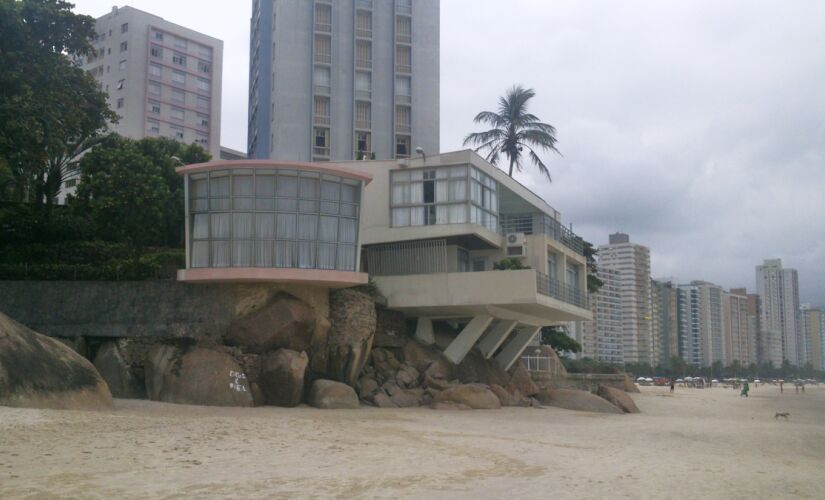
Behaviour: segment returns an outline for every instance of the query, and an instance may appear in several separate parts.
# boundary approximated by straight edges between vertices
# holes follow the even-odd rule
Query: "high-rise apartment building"
[[[604,282],[597,293],[590,295],[590,305],[594,320],[582,323],[581,331],[582,357],[587,357],[606,362],[620,364],[624,363],[622,309],[620,272],[615,270],[599,266],[597,275]]]
[[[723,307],[725,335],[725,366],[737,361],[744,366],[757,362],[756,353],[756,331],[750,328],[752,324],[749,314],[748,296],[745,289],[735,289],[723,294]]]
[[[653,334],[655,339],[657,364],[668,367],[672,358],[679,355],[678,289],[672,280],[652,280],[651,284],[652,302],[652,312]]]
[[[812,307],[808,304],[801,304],[801,327],[808,349],[809,357],[808,361],[813,365],[814,369],[821,370],[825,370],[825,312],[822,308]]]
[[[622,345],[624,363],[646,363],[655,364],[655,345],[653,336],[652,319],[650,252],[648,248],[642,245],[631,243],[628,234],[618,233],[609,235],[609,244],[600,246],[598,250],[598,267],[618,272],[619,289],[622,311]]]
[[[113,8],[111,12],[97,19],[96,30],[99,36],[94,44],[97,54],[82,61],[82,67],[96,78],[102,90],[108,94],[110,107],[120,116],[119,122],[111,126],[112,130],[124,136],[136,139],[162,136],[188,143],[198,143],[217,160],[220,153],[221,87],[223,41],[178,25],[146,12],[127,6]]]
[[[251,24],[248,154],[250,158],[309,161],[402,158],[411,156],[417,147],[422,147],[426,155],[439,153],[439,0],[254,0]]]
[[[796,269],[783,269],[781,259],[767,259],[763,264],[756,267],[756,278],[758,294],[761,300],[761,323],[767,342],[768,351],[766,358],[775,364],[779,361],[786,360],[795,365],[803,365],[807,359],[806,347],[802,338],[799,317],[800,306],[798,276]]]
[[[699,287],[692,284],[678,286],[677,295],[678,307],[679,349],[680,355],[687,363],[701,367],[704,363],[702,347],[701,304]]]

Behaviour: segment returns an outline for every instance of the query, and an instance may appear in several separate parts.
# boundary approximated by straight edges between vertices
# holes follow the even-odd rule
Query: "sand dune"
[[[556,409],[509,408],[495,411],[442,412],[424,409],[392,410],[321,411],[308,408],[208,408],[118,400],[114,412],[94,413],[0,408],[0,498],[76,497],[91,498],[202,497],[386,497],[484,498],[523,497],[588,498],[821,498],[825,487],[825,387],[810,388],[803,394],[762,385],[747,400],[731,389],[679,390],[672,397],[665,388],[646,388],[634,397],[643,415],[596,415]],[[791,412],[789,421],[774,420],[776,410]]]

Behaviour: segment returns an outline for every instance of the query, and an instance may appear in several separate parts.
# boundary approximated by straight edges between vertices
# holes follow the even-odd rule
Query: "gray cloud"
[[[631,234],[632,240],[651,246],[654,275],[713,281],[725,286],[755,286],[754,267],[765,258],[782,257],[786,266],[799,269],[802,299],[825,305],[825,140],[825,3],[800,0],[777,2],[742,0],[611,1],[441,0],[442,151],[460,149],[463,136],[476,129],[471,118],[481,109],[492,109],[505,88],[519,82],[538,91],[531,111],[558,128],[562,157],[547,155],[555,181],[550,185],[528,170],[517,178],[545,197],[582,236],[597,244],[606,242],[607,234],[619,229]],[[222,143],[238,149],[245,149],[250,2],[141,0],[132,5],[225,40]],[[111,2],[77,0],[79,11],[97,16],[111,9]]]

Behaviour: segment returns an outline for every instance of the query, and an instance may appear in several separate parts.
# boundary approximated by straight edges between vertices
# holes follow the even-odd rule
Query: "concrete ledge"
[[[331,288],[343,288],[367,284],[368,278],[367,273],[312,269],[274,268],[199,268],[193,269],[177,270],[177,280],[182,282],[197,283],[216,283],[220,282],[239,283],[292,283]]]

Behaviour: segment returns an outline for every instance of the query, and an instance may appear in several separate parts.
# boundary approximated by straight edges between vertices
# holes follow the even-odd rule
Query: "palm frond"
[[[499,127],[502,123],[502,117],[498,114],[494,112],[488,111],[483,111],[478,113],[474,119],[474,123],[488,123],[494,127]]]
[[[529,153],[529,157],[532,162],[539,170],[539,172],[547,178],[549,182],[553,182],[552,181],[551,175],[548,167],[544,164],[540,158],[533,150],[533,149],[528,147]]]

